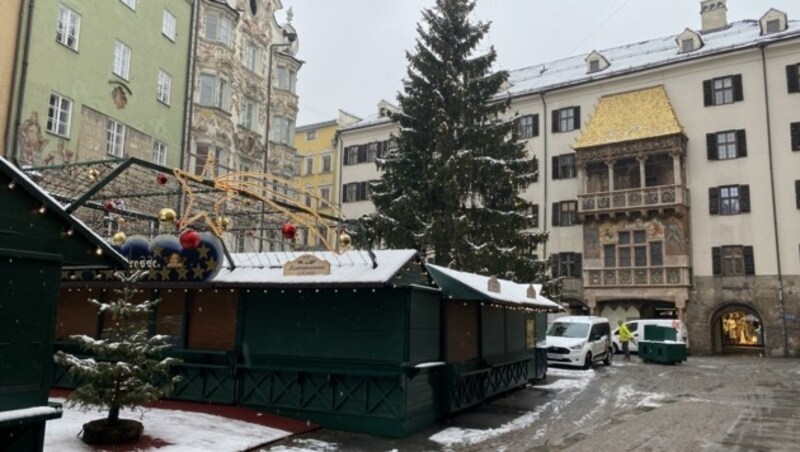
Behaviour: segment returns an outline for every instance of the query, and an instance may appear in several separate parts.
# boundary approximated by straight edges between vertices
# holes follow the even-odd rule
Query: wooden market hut
[[[185,379],[172,396],[179,399],[242,405],[311,421],[333,428],[402,437],[438,422],[445,417],[543,375],[546,364],[537,358],[536,341],[544,339],[544,311],[561,309],[537,293],[529,299],[528,287],[501,280],[499,292],[483,291],[471,287],[483,277],[423,264],[415,250],[377,250],[373,251],[247,253],[233,254],[219,273],[206,281],[155,281],[142,284],[148,295],[163,299],[152,321],[154,333],[174,335],[175,353],[185,360],[177,369]],[[109,287],[90,278],[65,284],[60,315],[60,338],[74,327],[80,299],[89,289],[100,293]],[[83,324],[83,334],[102,334],[100,328]],[[69,385],[62,373],[60,385]]]
[[[87,269],[112,266],[127,267],[126,260],[102,239],[65,211],[60,204],[44,192],[30,179],[7,160],[0,156],[0,261],[0,293],[2,297],[0,301],[0,451],[42,451],[46,421],[61,417],[61,404],[48,403],[48,395],[53,369],[53,336],[62,268],[78,267]]]
[[[517,387],[523,386],[529,381],[543,379],[546,375],[547,365],[545,339],[548,312],[557,312],[564,309],[541,294],[542,285],[526,285],[428,264],[426,268],[442,291],[443,341],[443,358],[447,363],[447,373],[444,377],[447,395],[443,400],[445,413],[454,413],[483,402],[487,399]]]

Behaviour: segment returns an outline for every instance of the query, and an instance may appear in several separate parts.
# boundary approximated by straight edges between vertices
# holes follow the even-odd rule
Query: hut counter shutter
[[[222,289],[217,292],[211,292],[205,291],[196,293],[193,300],[191,300],[188,312],[188,327],[186,347],[190,349],[209,350],[233,350],[235,346],[235,338],[237,323],[237,309],[238,293]]]
[[[98,330],[98,307],[89,301],[93,295],[85,291],[80,291],[82,292],[62,290],[59,299],[57,312],[56,331],[56,341],[67,341],[71,335],[84,335],[92,337],[96,337]]]

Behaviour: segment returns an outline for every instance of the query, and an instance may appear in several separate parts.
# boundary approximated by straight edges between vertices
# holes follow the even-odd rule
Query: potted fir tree
[[[115,301],[109,302],[89,301],[99,306],[99,315],[105,315],[105,324],[101,339],[80,335],[70,336],[89,357],[82,358],[60,351],[55,354],[55,361],[64,366],[80,384],[68,397],[67,402],[82,409],[97,408],[108,409],[108,417],[83,424],[82,440],[88,444],[112,444],[137,441],[143,432],[142,422],[130,419],[119,419],[120,409],[141,407],[171,392],[179,377],[170,375],[170,367],[179,360],[161,357],[161,352],[168,347],[168,336],[158,335],[151,336],[148,326],[149,315],[160,300],[145,301],[137,304],[132,301],[136,291],[134,283],[141,276],[139,271],[129,278],[120,273],[116,274],[124,283],[123,288],[114,291],[119,295]]]

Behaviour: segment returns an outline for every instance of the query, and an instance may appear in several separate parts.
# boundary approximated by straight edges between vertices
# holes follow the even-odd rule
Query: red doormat
[[[310,422],[276,415],[269,413],[263,413],[250,408],[239,406],[219,405],[207,403],[167,400],[159,400],[147,406],[154,408],[204,413],[261,425],[289,432],[295,434],[308,432],[320,428],[315,424]],[[71,391],[64,389],[52,389],[48,392],[50,397],[66,398]]]

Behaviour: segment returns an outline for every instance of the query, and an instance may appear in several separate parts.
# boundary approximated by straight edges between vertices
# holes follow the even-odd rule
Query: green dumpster
[[[677,341],[676,329],[672,328],[655,325],[646,325],[644,329],[644,340],[640,340],[638,344],[639,352],[639,358],[645,362],[656,362],[666,364],[672,364],[681,362],[687,360],[687,355],[685,343]]]

